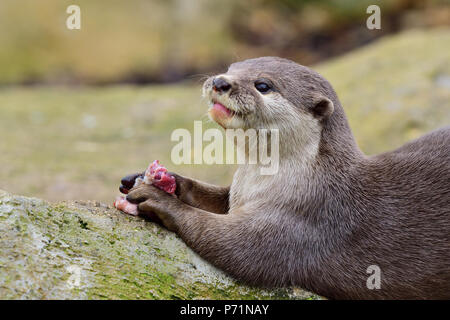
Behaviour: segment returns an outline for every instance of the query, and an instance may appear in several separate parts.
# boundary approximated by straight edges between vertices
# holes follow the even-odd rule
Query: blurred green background
[[[324,75],[334,86],[347,112],[350,122],[361,148],[367,153],[372,154],[393,148],[428,131],[450,123],[450,2],[446,0],[384,0],[370,1],[326,0],[282,1],[151,0],[109,1],[77,0],[1,0],[0,9],[0,188],[12,192],[54,200],[67,199],[92,199],[110,202],[116,194],[119,180],[125,174],[143,170],[152,159],[159,159],[171,170],[217,184],[225,184],[231,181],[234,166],[204,165],[174,166],[170,160],[171,143],[170,134],[176,128],[193,129],[193,121],[203,119],[206,127],[218,127],[205,119],[206,104],[201,98],[201,83],[205,76],[225,70],[231,62],[257,56],[272,55],[282,56],[312,67]],[[381,7],[381,30],[366,29],[366,7],[375,3]],[[66,9],[71,3],[81,7],[81,30],[68,30],[65,23],[68,16]]]

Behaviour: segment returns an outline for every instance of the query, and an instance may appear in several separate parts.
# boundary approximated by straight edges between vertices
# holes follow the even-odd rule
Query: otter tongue
[[[227,115],[228,116],[230,116],[232,112],[227,108],[221,104],[219,103],[214,103],[213,108],[214,109]]]

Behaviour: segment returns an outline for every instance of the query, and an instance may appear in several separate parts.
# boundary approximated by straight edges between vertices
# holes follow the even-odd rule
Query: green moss
[[[312,296],[308,293],[292,295],[290,290],[269,291],[246,287],[235,282],[197,257],[173,234],[139,218],[123,215],[114,209],[96,202],[70,202],[50,204],[38,199],[14,196],[0,191],[0,210],[2,243],[9,244],[3,247],[0,256],[2,271],[0,275],[0,297],[8,299],[17,298],[58,299],[62,298],[81,299],[231,299],[300,298]],[[69,286],[78,269],[81,281],[75,286]]]

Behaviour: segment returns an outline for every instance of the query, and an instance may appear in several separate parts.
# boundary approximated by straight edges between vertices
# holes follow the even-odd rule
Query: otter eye
[[[255,87],[258,91],[262,93],[267,93],[270,89],[271,91],[271,87],[268,83],[260,81],[256,81],[258,82],[255,82]]]

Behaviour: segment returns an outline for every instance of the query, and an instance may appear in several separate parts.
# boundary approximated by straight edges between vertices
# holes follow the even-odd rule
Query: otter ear
[[[334,106],[333,102],[329,99],[325,97],[322,96],[315,99],[313,108],[312,109],[313,115],[320,120],[327,119],[334,111]]]

